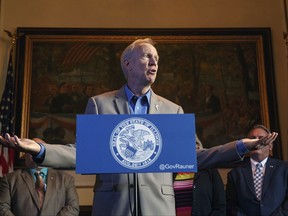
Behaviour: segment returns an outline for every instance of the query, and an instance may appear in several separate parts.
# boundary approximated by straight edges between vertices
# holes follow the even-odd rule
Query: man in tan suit
[[[120,90],[106,93],[90,98],[86,108],[86,114],[132,114],[136,113],[143,114],[183,114],[182,107],[154,93],[151,88],[157,76],[159,56],[152,40],[148,38],[136,40],[128,46],[124,51],[121,57],[121,66],[127,82]],[[135,215],[135,204],[133,198],[134,191],[132,174],[106,174],[104,175],[97,175],[97,179],[94,188],[94,194],[93,215],[114,216],[128,216]],[[175,203],[173,185],[173,177],[172,173],[142,173],[138,175],[139,200],[140,212],[136,215],[167,216],[175,216]],[[18,139],[17,136],[11,137],[7,134],[5,139],[0,137],[0,144],[16,148],[21,151],[34,153],[34,160],[44,165],[67,168],[75,167],[76,159],[75,153],[76,151],[75,145],[68,146],[41,144],[28,139]],[[217,166],[241,159],[247,151],[253,149],[257,146],[266,145],[278,137],[276,133],[271,133],[263,139],[245,139],[232,142],[222,146],[218,146],[207,150],[201,150],[197,151],[197,157],[198,169],[209,168]]]
[[[74,178],[65,172],[51,169],[37,167],[30,154],[26,154],[25,162],[26,162],[27,169],[18,170],[8,174],[4,177],[0,179],[0,215],[3,216],[56,216],[77,216],[79,213],[79,205],[78,196],[74,182]],[[34,173],[38,171],[42,171],[44,180],[46,179],[44,187],[44,200],[42,206],[36,190]]]

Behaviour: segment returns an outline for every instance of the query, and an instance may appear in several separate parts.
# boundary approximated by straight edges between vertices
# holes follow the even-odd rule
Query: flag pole
[[[4,30],[9,38],[11,39],[11,45],[12,45],[10,49],[10,53],[13,52],[14,45],[16,44],[17,38],[17,34],[16,33],[12,33],[9,31],[4,29]]]
[[[17,39],[16,34],[12,34],[10,31],[4,30],[8,35],[11,39],[11,45],[9,55],[9,59],[5,84],[4,91],[1,98],[0,105],[0,133],[2,135],[6,134],[4,133],[14,134],[14,86],[15,86],[14,82],[13,57],[13,48],[15,43]],[[0,151],[0,176],[3,176],[10,172],[14,171],[14,149],[8,148],[1,146]]]

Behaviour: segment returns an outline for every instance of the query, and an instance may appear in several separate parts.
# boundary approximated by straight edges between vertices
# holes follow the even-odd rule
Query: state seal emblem
[[[162,147],[162,140],[161,135],[157,127],[152,123],[146,119],[137,117],[125,119],[116,126],[113,131],[110,138],[110,147],[111,153],[116,161],[121,165],[127,168],[135,170],[145,168],[149,166],[154,163],[160,154]]]

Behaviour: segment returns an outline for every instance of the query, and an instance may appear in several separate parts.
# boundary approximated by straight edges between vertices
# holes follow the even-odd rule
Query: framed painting
[[[121,53],[128,44],[138,38],[151,37],[155,42],[160,58],[157,79],[152,88],[154,92],[182,106],[186,113],[195,113],[196,119],[196,131],[204,146],[208,148],[245,137],[250,126],[254,124],[263,124],[275,131],[279,131],[271,43],[271,32],[269,28],[189,29],[122,29],[18,28],[18,37],[16,62],[17,68],[17,92],[16,133],[22,137],[40,138],[49,143],[67,144],[75,142],[76,113],[84,113],[86,104],[89,97],[108,91],[118,89],[126,83],[121,71],[120,60]],[[273,155],[281,158],[281,145],[275,145]]]

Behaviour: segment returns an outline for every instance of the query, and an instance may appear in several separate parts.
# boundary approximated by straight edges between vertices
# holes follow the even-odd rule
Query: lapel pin
[[[157,105],[159,104],[155,105],[156,110],[160,109],[159,108],[159,105]]]

